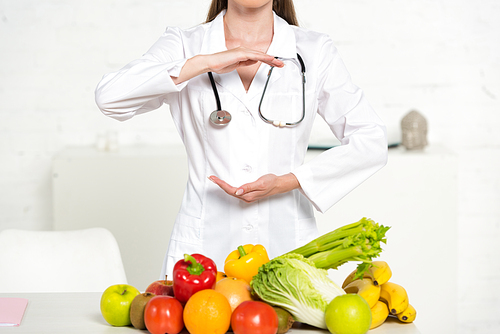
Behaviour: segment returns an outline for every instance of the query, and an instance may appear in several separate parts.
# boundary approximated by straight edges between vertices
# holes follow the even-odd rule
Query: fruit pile
[[[226,333],[230,329],[236,334],[254,333],[259,334],[281,334],[287,332],[295,321],[288,311],[267,304],[253,295],[249,281],[257,272],[260,265],[269,261],[266,251],[261,245],[246,245],[237,250],[240,256],[231,253],[227,258],[224,272],[218,271],[215,264],[211,259],[199,254],[185,254],[184,259],[178,261],[174,267],[172,280],[159,280],[151,283],[142,294],[134,287],[127,284],[119,284],[111,286],[104,291],[101,298],[101,312],[105,320],[113,326],[132,326],[137,329],[146,330],[153,334],[177,334],[185,328],[190,334],[203,334],[207,333],[220,334]]]
[[[393,276],[391,270],[385,261],[372,261],[381,251],[380,243],[385,243],[385,232],[389,229],[368,219],[363,219],[353,224],[347,225],[318,238],[298,249],[270,260],[263,245],[244,245],[228,254],[223,269],[218,271],[215,263],[209,258],[200,254],[187,254],[174,265],[172,280],[159,280],[151,283],[143,293],[128,284],[114,285],[105,290],[101,298],[101,312],[105,320],[113,326],[130,326],[156,334],[177,334],[184,330],[192,334],[223,334],[230,330],[236,334],[282,334],[288,332],[295,322],[328,330],[333,334],[363,334],[383,324],[388,317],[393,316],[404,322],[413,322],[417,313],[408,301],[406,289],[388,280]],[[328,278],[327,269],[336,268],[347,261],[363,261],[346,279],[341,287]]]
[[[371,308],[372,318],[370,329],[376,328],[384,323],[388,317],[396,317],[402,322],[409,323],[414,321],[416,317],[416,310],[409,302],[407,291],[400,285],[389,281],[392,276],[392,271],[389,266],[385,261],[373,261],[369,270],[364,273],[363,277],[357,278],[355,270],[347,276],[342,286],[346,293],[354,293],[363,297]]]

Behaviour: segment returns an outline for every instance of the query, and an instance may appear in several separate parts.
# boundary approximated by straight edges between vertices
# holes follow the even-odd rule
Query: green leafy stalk
[[[338,242],[342,243],[344,238],[354,234],[362,232],[363,230],[362,222],[360,221],[339,228],[333,231],[327,233],[313,240],[307,244],[294,250],[288,253],[294,253],[303,255],[304,257],[308,257],[320,251],[324,251],[335,247]]]
[[[385,233],[391,228],[379,224],[368,218],[363,218],[357,222],[343,226],[333,231],[329,232],[302,246],[290,252],[300,254],[309,259],[314,263],[317,268],[330,269],[335,269],[346,262],[353,261],[357,261],[361,262],[358,266],[356,277],[361,277],[368,268],[374,258],[378,257],[382,251],[380,243],[386,243]]]
[[[346,248],[334,249],[330,251],[326,251],[317,253],[309,257],[310,260],[313,261],[316,267],[325,269],[336,268],[341,264],[345,263],[347,259],[354,258],[363,255],[363,249],[359,246],[353,246]]]

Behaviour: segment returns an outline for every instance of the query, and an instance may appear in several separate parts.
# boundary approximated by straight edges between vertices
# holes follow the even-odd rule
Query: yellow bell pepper
[[[240,278],[249,283],[258,272],[258,267],[270,261],[266,249],[261,245],[257,244],[257,245],[248,244],[243,246],[239,246],[237,250],[232,251],[227,257],[225,261],[224,270],[225,274],[229,277],[233,277]]]

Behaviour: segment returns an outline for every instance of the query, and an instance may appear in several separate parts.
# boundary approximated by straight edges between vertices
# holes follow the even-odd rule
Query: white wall
[[[429,121],[429,143],[439,143],[455,151],[459,157],[458,231],[459,277],[458,307],[460,333],[494,333],[500,328],[500,292],[492,287],[500,282],[500,263],[493,248],[500,235],[500,137],[497,132],[500,124],[500,3],[496,0],[294,0],[302,27],[328,32],[335,41],[356,83],[364,89],[369,99],[391,129],[397,129],[399,118],[411,109],[418,109]],[[98,112],[93,99],[94,88],[104,73],[117,69],[146,51],[168,25],[189,27],[203,21],[209,0],[151,0],[147,2],[128,0],[0,0],[0,228],[50,229],[52,225],[51,176],[52,159],[57,152],[68,146],[94,145],[99,134],[117,132],[120,145],[152,144],[158,145],[180,143],[166,108],[124,123],[107,119]],[[446,284],[446,273],[432,272],[437,284]],[[439,255],[435,254],[436,261],[447,261]]]

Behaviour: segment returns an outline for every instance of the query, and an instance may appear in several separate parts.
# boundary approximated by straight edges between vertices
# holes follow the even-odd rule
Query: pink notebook
[[[19,326],[23,317],[26,308],[28,303],[28,299],[22,298],[16,298],[0,297],[0,326]]]

